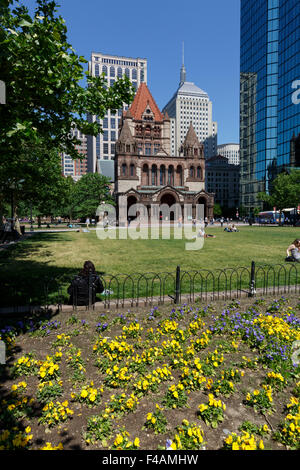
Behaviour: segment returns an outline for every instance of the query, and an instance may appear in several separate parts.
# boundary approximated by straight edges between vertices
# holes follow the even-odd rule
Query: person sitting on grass
[[[293,243],[289,246],[287,250],[287,254],[286,261],[293,261],[300,262],[300,239],[295,239]]]
[[[100,294],[104,291],[104,287],[100,278],[97,274],[95,268],[94,264],[90,261],[85,261],[83,268],[77,276],[73,280],[70,285],[68,289],[68,294],[70,295],[69,304],[73,305],[82,306],[84,305],[87,306],[96,302],[96,293],[100,293]]]
[[[230,225],[224,229],[224,231],[231,232],[237,232],[239,231],[233,223],[232,225]]]

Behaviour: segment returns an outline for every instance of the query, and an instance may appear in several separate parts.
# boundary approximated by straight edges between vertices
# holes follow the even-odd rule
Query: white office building
[[[218,145],[217,151],[218,155],[221,155],[227,158],[229,164],[239,165],[240,163],[240,145],[235,143],[230,143],[226,144]]]
[[[126,75],[131,81],[133,85],[137,90],[142,82],[147,83],[147,59],[126,57],[105,54],[92,52],[91,59],[89,62],[89,73],[93,76],[99,76],[104,73],[107,81],[107,85],[110,86],[120,77]],[[114,113],[109,110],[102,121],[96,115],[89,116],[89,120],[93,122],[98,121],[102,126],[104,133],[99,133],[97,137],[88,136],[88,172],[100,171],[101,165],[97,165],[97,160],[110,160],[114,159],[115,153],[115,143],[118,138],[118,131],[119,123],[123,112],[128,107],[124,104],[123,108]]]
[[[171,131],[171,155],[178,155],[180,147],[183,143],[191,123],[199,140],[204,146],[204,154],[205,158],[209,158],[217,154],[217,123],[213,121],[212,110],[212,103],[207,93],[191,82],[186,81],[186,71],[184,65],[182,65],[180,75],[180,83],[178,89],[171,99],[163,109],[164,114],[166,111],[170,119]]]

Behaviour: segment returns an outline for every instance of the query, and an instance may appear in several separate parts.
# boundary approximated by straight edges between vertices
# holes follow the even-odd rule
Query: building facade
[[[191,123],[199,140],[204,146],[204,157],[208,158],[216,154],[217,150],[217,123],[213,121],[212,112],[212,103],[207,93],[191,82],[186,81],[186,71],[183,64],[180,73],[180,81],[179,86],[176,92],[164,108],[162,112],[167,112],[170,118],[171,128],[171,155],[177,155],[181,146],[184,142],[185,136]]]
[[[233,143],[228,143],[226,144],[218,145],[217,150],[217,154],[223,156],[227,158],[229,164],[239,165],[240,163],[240,148],[239,144]]]
[[[147,83],[147,59],[116,56],[93,52],[89,64],[89,73],[93,76],[99,76],[104,73],[109,88],[119,77],[126,75],[131,81],[136,91],[141,83]],[[104,118],[100,120],[98,116],[88,116],[90,122],[96,122],[100,123],[103,129],[103,134],[99,133],[96,137],[88,136],[88,168],[89,172],[94,172],[99,171],[100,166],[96,162],[100,160],[110,160],[114,158],[115,154],[115,144],[118,137],[118,130],[123,111],[127,109],[127,105],[124,103],[123,108],[114,113],[109,109]]]
[[[298,0],[241,0],[241,40],[240,63],[240,157],[241,161],[240,202],[250,213],[255,206],[262,206],[256,197],[259,191],[270,192],[273,180],[281,171],[300,166],[300,102],[299,98],[300,78],[300,37],[299,33],[300,15],[300,4]]]
[[[230,209],[234,209],[234,215],[239,206],[239,177],[240,169],[239,165],[230,163],[226,157],[221,155],[217,155],[206,160],[206,190],[210,193],[214,193],[215,203],[219,203],[223,210]]]
[[[75,160],[65,153],[62,153],[61,157],[62,173],[65,176],[72,176],[73,180],[78,180],[82,175],[86,174],[88,170],[87,147],[87,137],[83,134],[77,129],[72,130],[72,135],[77,138],[80,142],[76,147],[77,151],[84,157],[81,160],[77,159]]]
[[[213,195],[206,192],[205,187],[205,164],[203,144],[200,143],[191,124],[186,133],[185,138],[177,156],[171,155],[170,120],[168,114],[160,111],[146,84],[142,83],[128,111],[123,113],[118,141],[116,143],[115,170],[115,196],[118,202],[121,196],[126,199],[128,214],[132,205],[141,204],[146,210],[146,217],[154,216],[159,218],[160,207],[164,205],[170,208],[174,205],[180,206],[182,216],[184,216],[184,205],[188,204],[191,209],[190,218],[197,218],[197,205],[201,205],[203,209],[203,216],[212,217],[214,200]],[[179,215],[171,212],[169,218],[175,220]],[[155,214],[150,213],[156,208]]]

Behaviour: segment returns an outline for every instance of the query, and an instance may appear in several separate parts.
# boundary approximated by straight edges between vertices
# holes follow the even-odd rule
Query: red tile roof
[[[133,118],[137,120],[142,120],[142,115],[146,109],[147,105],[149,105],[154,115],[154,121],[163,121],[164,117],[160,111],[146,84],[145,83],[141,83],[133,101],[130,108],[130,112]]]

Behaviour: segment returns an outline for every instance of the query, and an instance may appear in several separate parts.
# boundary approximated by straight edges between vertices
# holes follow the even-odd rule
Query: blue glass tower
[[[240,205],[244,206],[250,212],[253,207],[261,205],[257,199],[257,193],[261,191],[269,191],[274,178],[280,171],[294,167],[300,167],[300,94],[297,90],[300,86],[300,0],[241,0],[241,41],[240,64],[240,151],[241,163],[240,186]]]

